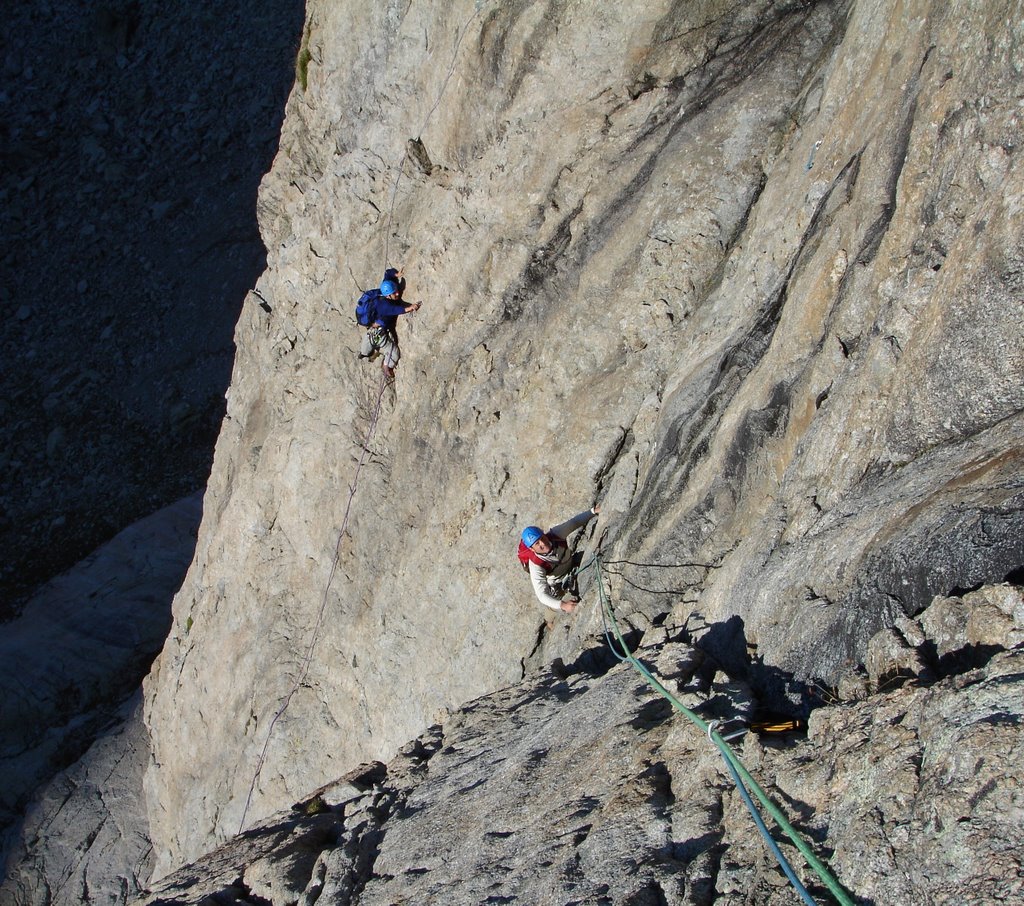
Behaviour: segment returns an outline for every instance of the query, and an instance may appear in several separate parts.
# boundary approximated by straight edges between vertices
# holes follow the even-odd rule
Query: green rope
[[[610,622],[622,654],[613,649],[614,653],[633,667],[662,696],[669,701],[673,708],[683,714],[715,744],[729,764],[733,766],[743,781],[803,855],[809,865],[842,906],[854,906],[853,901],[825,865],[814,853],[778,807],[771,800],[721,736],[692,710],[687,707],[652,675],[650,671],[631,653],[620,631],[611,602],[605,590],[602,573],[600,555],[594,555],[594,561],[598,564],[595,574],[602,611],[602,617]]]

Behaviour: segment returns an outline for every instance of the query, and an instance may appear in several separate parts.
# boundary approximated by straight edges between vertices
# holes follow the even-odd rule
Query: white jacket
[[[546,562],[544,568],[531,561],[529,565],[529,573],[534,592],[539,601],[547,607],[560,611],[562,602],[560,597],[554,595],[551,585],[568,573],[572,565],[572,554],[567,545],[563,548],[557,548],[548,555],[536,555]],[[555,536],[564,540],[574,531],[585,526],[596,514],[591,510],[578,514],[566,521],[547,530],[545,534]]]

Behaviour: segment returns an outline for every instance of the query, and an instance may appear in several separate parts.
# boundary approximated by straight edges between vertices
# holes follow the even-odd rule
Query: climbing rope
[[[310,667],[314,650],[324,618],[329,593],[340,559],[341,545],[346,534],[353,502],[357,489],[359,476],[368,455],[381,410],[384,392],[389,379],[382,373],[376,401],[369,424],[365,441],[361,446],[361,451],[351,483],[342,521],[335,546],[331,565],[317,616],[306,652],[294,681],[268,726],[266,736],[248,792],[240,821],[238,833],[242,832],[255,787],[264,765],[274,727],[289,706],[292,698],[304,680]]]
[[[346,505],[321,603],[306,652],[294,681],[268,726],[266,736],[248,792],[240,821],[238,833],[242,833],[255,788],[265,762],[274,727],[286,711],[293,697],[307,675],[324,617],[330,589],[340,561],[341,545],[347,531],[349,518],[358,483],[359,474],[365,462],[380,413],[385,388],[388,382],[386,375],[382,374],[381,381],[367,433],[351,484]],[[457,37],[450,66],[433,105],[427,113],[419,132],[421,136],[439,105],[455,70],[459,49],[467,31],[484,6],[482,0],[477,0],[473,14],[466,20]],[[403,149],[392,191],[385,234],[384,261],[383,269],[387,269],[391,228],[399,183],[403,174],[406,153]]]
[[[621,571],[611,569],[612,566],[628,566],[649,569],[657,569],[676,570],[685,568],[711,570],[719,568],[720,563],[687,562],[665,563],[655,563],[639,562],[626,559],[614,560],[608,560],[601,557],[601,567],[603,572],[625,578]],[[577,577],[595,565],[598,555],[594,554],[588,560],[573,568],[567,573],[565,577]]]
[[[756,826],[789,880],[798,894],[808,906],[818,906],[797,876],[789,862],[770,833],[733,764],[726,758],[725,763],[742,798]],[[709,726],[709,739],[711,739],[712,726]]]
[[[619,628],[613,606],[604,586],[600,554],[595,554],[588,566],[596,564],[595,575],[605,634],[610,648],[617,659],[627,663],[644,678],[653,689],[670,702],[673,708],[683,714],[714,743],[721,753],[735,779],[742,796],[751,790],[776,822],[803,855],[809,865],[842,906],[854,906],[853,901],[827,868],[747,770],[738,757],[712,724],[707,723],[669,691],[630,650]],[[805,902],[815,904],[795,876],[759,816],[754,821],[785,872]]]

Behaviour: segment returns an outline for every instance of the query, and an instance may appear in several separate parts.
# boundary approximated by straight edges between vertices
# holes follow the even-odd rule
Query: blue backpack
[[[375,288],[366,291],[362,294],[357,303],[355,311],[357,321],[361,326],[368,327],[372,325],[377,319],[376,308],[375,302],[381,295],[379,289]]]

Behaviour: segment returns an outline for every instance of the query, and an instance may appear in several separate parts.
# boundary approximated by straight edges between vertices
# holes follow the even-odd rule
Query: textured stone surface
[[[150,757],[149,738],[141,718],[141,696],[137,696],[113,717],[119,724],[102,735],[79,761],[43,785],[31,802],[13,837],[0,890],[0,902],[7,904],[45,904],[69,906],[86,903],[114,906],[140,894],[151,874],[154,862],[142,792],[142,776]]]
[[[195,562],[175,603],[171,633],[144,691],[146,735],[131,721],[37,795],[26,817],[6,893],[25,903],[76,897],[124,902],[152,867],[157,877],[223,843],[206,859],[148,887],[147,902],[555,902],[790,903],[792,896],[705,740],[597,645],[602,629],[594,571],[583,574],[584,606],[547,629],[512,553],[524,522],[552,523],[598,500],[603,510],[583,544],[603,551],[602,588],[616,603],[626,634],[688,707],[734,723],[777,711],[810,719],[810,736],[743,741],[744,758],[856,896],[871,903],[990,902],[1020,898],[1020,572],[1024,557],[1021,117],[1024,9],[1019,1],[660,2],[618,5],[544,1],[352,4],[310,0],[277,160],[262,184],[258,213],[269,265],[238,321],[231,393],[208,488]],[[423,311],[401,324],[404,359],[375,419],[380,372],[357,359],[351,301],[388,263],[403,264]],[[77,393],[54,385],[35,459],[67,464],[76,439],[60,407]],[[38,308],[17,301],[6,324],[22,364],[43,348]],[[104,178],[118,121],[104,117],[83,152]],[[159,197],[148,216],[182,238],[180,211]],[[219,112],[196,110],[196,122],[222,124]],[[94,325],[115,342],[119,324]],[[126,357],[133,377],[149,360]]]
[[[512,553],[522,524],[554,522],[600,499],[602,516],[587,534],[608,559],[607,582],[630,627],[656,644],[660,619],[682,622],[723,667],[715,695],[743,714],[753,700],[775,707],[805,708],[814,683],[856,698],[873,690],[855,669],[878,633],[910,621],[935,598],[1016,576],[1024,559],[1022,199],[1024,176],[1019,160],[1023,12],[1020,2],[670,2],[609,7],[555,2],[346,4],[311,2],[306,14],[307,80],[290,97],[278,157],[260,192],[260,223],[269,263],[239,320],[230,398],[208,489],[196,561],[175,604],[173,629],[144,691],[155,756],[145,784],[159,875],[237,833],[252,788],[247,824],[275,812],[362,761],[384,759],[457,706],[556,658],[572,663],[602,628],[589,575],[584,607],[546,632]],[[403,264],[421,311],[401,325],[404,358],[368,443],[380,372],[357,359],[351,306],[358,289],[376,282],[385,263]],[[718,866],[716,844],[736,826],[711,804],[673,837],[662,818],[637,830],[646,859],[675,839],[705,866],[689,868],[738,899],[748,868]],[[654,774],[623,794],[622,811],[665,793]],[[565,776],[578,753],[565,738],[553,767]],[[383,899],[410,880],[401,875],[379,881]],[[359,478],[346,534],[338,539],[351,487]],[[894,653],[879,644],[876,686]],[[666,867],[633,880],[662,886]]]
[[[835,768],[822,772],[833,801],[839,791],[850,791],[843,810],[835,812],[831,825],[836,841],[836,868],[854,867],[872,881],[865,892],[877,902],[917,901],[989,903],[1015,899],[1024,891],[1020,842],[1009,835],[1022,807],[1018,779],[1022,765],[1019,730],[1020,708],[1012,699],[1019,691],[1020,653],[998,657],[985,669],[971,672],[936,687],[918,689],[904,697],[883,700],[880,709],[829,709],[810,723],[821,753],[831,752]],[[802,794],[813,801],[813,795],[804,784]]]
[[[759,837],[713,746],[624,664],[604,674],[541,671],[511,689],[472,702],[403,750],[368,792],[325,812],[317,797],[237,838],[214,854],[156,884],[139,902],[150,904],[242,903],[253,897],[272,904],[531,903],[789,904],[796,897]],[[983,667],[922,687],[872,695],[867,701],[820,708],[813,713],[808,734],[745,738],[735,745],[746,765],[819,855],[831,855],[832,870],[856,901],[893,904],[1010,902],[1024,894],[1018,819],[1024,803],[1016,780],[1024,764],[1021,736],[1021,651],[999,654]],[[818,902],[830,902],[829,894],[788,841],[782,847]],[[708,694],[707,678],[690,672],[686,685]]]
[[[959,598],[937,598],[919,618],[923,630],[934,642],[935,652],[940,658],[955,656],[967,649],[1006,648],[1019,647],[1024,641],[1024,596],[1020,587],[1008,585],[983,588]]]
[[[78,759],[100,733],[106,730],[123,701],[135,692],[161,646],[170,625],[170,603],[192,559],[202,509],[200,495],[190,496],[132,525],[71,570],[50,582],[31,599],[20,616],[4,625],[0,640],[0,765],[0,829],[10,825],[35,789]]]

